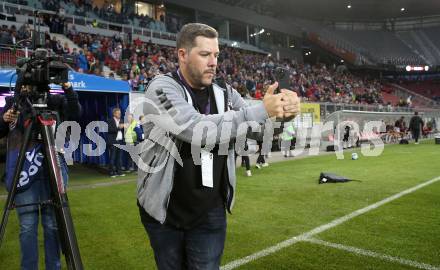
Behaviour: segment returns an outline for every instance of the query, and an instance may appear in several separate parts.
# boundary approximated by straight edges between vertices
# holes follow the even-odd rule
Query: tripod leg
[[[55,141],[51,126],[45,124],[45,122],[40,120],[42,124],[41,134],[44,142],[45,156],[47,164],[52,195],[53,196],[54,206],[62,248],[67,263],[68,269],[78,270],[82,270],[83,266],[73,224],[68,202],[68,198],[65,189],[63,179],[61,173],[60,164],[55,147]]]
[[[30,139],[31,139],[32,129],[34,125],[33,121],[30,121],[29,125],[26,128],[24,136],[24,140],[21,146],[16,167],[14,172],[14,176],[12,184],[11,190],[8,195],[3,212],[2,219],[0,227],[0,247],[1,247],[8,220],[9,214],[12,209],[14,204],[17,186],[26,156],[26,151],[29,145]]]

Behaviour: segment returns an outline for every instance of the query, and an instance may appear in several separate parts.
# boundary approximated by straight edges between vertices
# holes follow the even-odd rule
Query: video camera
[[[68,82],[68,66],[65,64],[67,63],[73,62],[68,59],[63,58],[65,57],[54,55],[52,57],[46,49],[38,48],[30,58],[20,59],[17,63],[18,67],[17,70],[17,74],[21,79],[20,83],[23,85],[40,85],[59,84]]]

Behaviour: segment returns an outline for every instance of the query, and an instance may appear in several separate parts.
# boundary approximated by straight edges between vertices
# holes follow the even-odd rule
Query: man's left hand
[[[296,92],[286,89],[281,89],[281,93],[283,94],[283,98],[282,99],[284,103],[283,110],[284,108],[284,118],[290,119],[293,118],[300,113],[301,109],[300,108],[300,99],[297,95]]]

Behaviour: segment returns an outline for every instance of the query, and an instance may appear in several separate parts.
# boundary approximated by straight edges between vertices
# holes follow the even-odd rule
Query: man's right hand
[[[280,93],[281,94],[274,94],[278,86],[278,82],[275,82],[275,83],[269,86],[264,96],[263,101],[265,108],[269,116],[270,117],[284,118],[284,107],[285,103],[282,99],[284,95]]]
[[[3,118],[4,122],[8,123],[16,121],[18,117],[19,113],[17,110],[15,113],[13,109],[9,109],[6,113],[3,114]]]

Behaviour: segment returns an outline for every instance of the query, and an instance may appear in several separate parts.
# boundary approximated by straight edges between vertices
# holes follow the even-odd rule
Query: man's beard
[[[204,83],[203,81],[203,77],[205,73],[201,72],[195,68],[194,69],[190,63],[188,65],[188,72],[191,79],[191,81],[194,85],[195,88],[203,88],[211,85],[212,84],[212,80],[209,81],[209,83]]]

